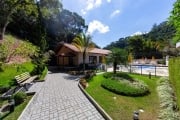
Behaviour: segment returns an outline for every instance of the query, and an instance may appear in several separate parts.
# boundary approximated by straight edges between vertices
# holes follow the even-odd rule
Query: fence
[[[150,74],[156,76],[169,76],[168,67],[169,66],[163,66],[147,65],[127,65],[129,66],[122,65],[118,65],[116,70],[119,71],[124,72],[137,73],[142,75],[143,74],[148,75]],[[107,70],[108,72],[113,71],[113,68],[112,67],[108,67]]]

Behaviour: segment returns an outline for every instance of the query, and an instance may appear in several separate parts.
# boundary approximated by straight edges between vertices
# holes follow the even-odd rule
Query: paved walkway
[[[32,100],[20,117],[19,120],[102,120],[103,118],[100,114],[95,108],[89,101],[81,91],[78,86],[78,82],[76,77],[61,73],[49,73],[45,82],[40,82],[35,84],[31,87],[29,91],[35,91],[36,93]]]

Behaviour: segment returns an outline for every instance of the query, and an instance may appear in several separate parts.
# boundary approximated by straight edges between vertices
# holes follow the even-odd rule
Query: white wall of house
[[[176,44],[176,48],[180,47],[180,42],[177,42]]]
[[[102,56],[102,54],[88,53],[86,56],[85,63],[89,63],[89,56],[96,56],[97,58],[97,65],[99,62],[99,56]],[[83,63],[83,57],[82,53],[78,53],[78,60],[79,64]]]

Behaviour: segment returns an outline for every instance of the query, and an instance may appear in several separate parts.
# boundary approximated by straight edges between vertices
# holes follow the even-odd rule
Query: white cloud
[[[89,11],[95,8],[99,8],[97,7],[101,6],[102,2],[102,0],[87,0],[86,3],[86,5],[84,9],[81,9],[82,14],[85,14]],[[108,1],[109,1],[110,0],[108,0]]]
[[[108,3],[112,2],[110,1],[112,0],[107,0]]]
[[[112,12],[110,16],[112,18],[117,15],[120,14],[120,10],[116,10]]]
[[[110,31],[109,26],[105,25],[99,21],[97,20],[93,20],[93,21],[89,23],[88,32],[90,34],[91,34],[96,31],[98,31],[98,32],[103,34],[109,32]]]
[[[145,32],[142,32],[138,31],[134,33],[130,36],[133,36],[145,34]]]

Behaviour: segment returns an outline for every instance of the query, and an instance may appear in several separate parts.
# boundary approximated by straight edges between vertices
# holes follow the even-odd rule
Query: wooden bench
[[[15,76],[15,79],[19,86],[22,86],[26,88],[24,89],[27,89],[26,85],[29,84],[35,80],[38,76],[37,75],[35,76],[31,76],[29,72],[25,72],[19,75]]]

